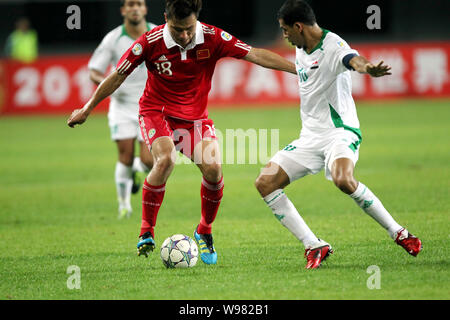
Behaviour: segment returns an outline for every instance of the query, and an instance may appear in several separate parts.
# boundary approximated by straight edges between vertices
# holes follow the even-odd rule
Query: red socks
[[[197,231],[200,234],[210,234],[212,229],[212,224],[216,217],[223,194],[224,182],[223,184],[223,176],[220,181],[216,183],[212,183],[203,178],[201,189],[201,214],[202,216]],[[165,184],[158,186],[152,186],[145,180],[142,191],[142,220],[140,236],[149,231],[154,239],[154,228],[156,224],[157,216],[163,200],[165,192]]]
[[[152,186],[145,180],[142,191],[142,221],[140,237],[146,232],[150,232],[154,239],[154,230],[158,213],[164,197],[165,191],[165,184],[158,186]]]
[[[216,217],[220,203],[223,195],[224,181],[223,183],[223,176],[220,181],[216,183],[210,182],[203,178],[201,189],[201,214],[202,216],[197,231],[200,234],[211,234],[212,224]]]

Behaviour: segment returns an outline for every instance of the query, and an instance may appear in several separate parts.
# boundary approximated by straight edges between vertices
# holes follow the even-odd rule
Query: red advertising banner
[[[89,98],[95,89],[95,85],[89,79],[87,65],[90,55],[44,56],[34,63],[26,65],[8,60],[0,60],[0,114],[69,113],[75,108],[82,106]],[[392,75],[376,79],[352,71],[353,94],[356,99],[415,98],[419,97],[434,98],[450,97],[450,42],[437,42],[435,43],[401,43],[352,45],[359,53],[375,63],[382,60],[392,67]],[[213,80],[209,103],[216,106],[231,107],[246,104],[254,104],[299,103],[297,79],[295,75],[271,70],[238,59],[222,59],[217,65]],[[291,61],[295,60],[295,49],[273,49]],[[96,110],[107,111],[108,101],[104,101]]]
[[[31,64],[24,64],[10,60],[0,60],[0,113],[7,114],[33,114],[70,113],[73,109],[83,106],[86,101],[90,98],[96,87],[89,79],[89,72],[87,66],[89,59],[89,55],[75,55],[71,56],[66,55],[62,56],[51,56],[41,57],[35,62]],[[105,101],[96,109],[101,110],[107,110],[108,101]]]
[[[375,44],[354,46],[359,52],[359,54],[364,56],[374,63],[377,63],[382,60],[392,67],[392,75],[380,78],[372,78],[366,75],[352,72],[353,95],[356,98],[376,99],[381,98],[400,98],[404,97],[415,98],[425,97],[426,98],[439,98],[450,97],[450,42],[444,42],[440,43],[433,43]]]

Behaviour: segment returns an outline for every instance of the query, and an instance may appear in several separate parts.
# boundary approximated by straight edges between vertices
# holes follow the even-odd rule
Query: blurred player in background
[[[393,240],[414,257],[421,251],[421,241],[396,222],[369,188],[354,178],[353,171],[358,158],[359,149],[362,138],[354,102],[351,92],[351,81],[350,70],[368,74],[373,77],[389,75],[390,68],[381,62],[376,66],[353,50],[344,40],[334,33],[319,27],[312,9],[307,3],[301,0],[287,0],[278,13],[279,22],[285,38],[296,47],[296,64],[300,89],[302,126],[300,137],[275,155],[264,169],[255,182],[256,187],[265,201],[279,221],[303,243],[306,249],[307,269],[319,267],[321,262],[332,252],[331,246],[322,240],[318,239],[306,224],[283,190],[290,183],[309,174],[315,174],[325,168],[326,178],[333,181],[338,188],[352,198],[356,204],[388,231]]]
[[[207,102],[216,63],[220,58],[231,57],[245,60],[269,68],[295,73],[295,65],[277,54],[263,49],[253,48],[220,29],[216,27],[202,23],[197,20],[202,6],[202,0],[167,0],[165,16],[166,23],[141,36],[120,59],[116,70],[103,81],[87,104],[82,108],[74,111],[68,121],[69,126],[83,123],[98,103],[115,91],[135,68],[145,61],[150,74],[144,93],[140,101],[140,121],[142,133],[153,155],[154,165],[143,186],[143,215],[139,242],[137,243],[138,254],[147,256],[148,252],[154,249],[154,229],[158,213],[164,197],[166,182],[174,167],[175,151],[179,150],[197,164],[203,176],[201,187],[201,217],[200,222],[194,232],[194,237],[199,245],[201,259],[206,264],[217,264],[217,253],[213,245],[212,224],[215,219],[222,198],[224,185],[219,145],[215,133],[213,120],[208,119]]]
[[[119,205],[119,218],[130,217],[132,210],[130,198],[131,194],[139,191],[140,183],[137,175],[141,172],[147,174],[152,165],[152,158],[141,135],[138,118],[139,106],[139,100],[144,90],[147,77],[147,71],[143,62],[136,70],[112,96],[109,108],[108,117],[112,140],[116,141],[118,152],[118,159],[115,169],[115,181]],[[104,38],[89,61],[90,79],[98,86],[105,78],[105,73],[111,64],[115,66],[123,55],[136,39],[149,30],[157,26],[147,22],[145,18],[147,11],[145,0],[121,0],[121,13],[124,18],[124,23],[111,31]],[[135,157],[135,144],[136,138],[140,145],[140,157]]]

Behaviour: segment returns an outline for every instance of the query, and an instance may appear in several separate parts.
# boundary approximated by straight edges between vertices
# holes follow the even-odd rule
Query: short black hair
[[[127,0],[120,0],[120,6],[122,7],[125,5],[125,1]]]
[[[125,5],[126,1],[127,0],[120,0],[120,7],[123,7]],[[146,2],[148,0],[144,0],[144,4],[147,5]]]
[[[314,25],[316,22],[316,18],[314,13],[310,5],[306,1],[302,0],[287,0],[282,6],[279,10],[277,15],[278,19],[282,19],[286,25],[292,26],[296,22],[300,22],[304,23],[308,25]]]
[[[184,19],[188,17],[194,13],[197,19],[199,15],[202,8],[202,0],[166,0],[166,6],[165,11],[168,19],[174,18],[178,20]]]

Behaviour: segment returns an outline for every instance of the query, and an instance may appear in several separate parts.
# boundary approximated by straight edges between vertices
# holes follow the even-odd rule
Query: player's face
[[[301,31],[302,31],[302,25],[299,23],[295,23],[294,25],[290,26],[286,24],[285,24],[283,19],[279,19],[280,28],[282,29],[283,33],[283,37],[288,40],[291,44],[300,48],[304,46],[305,45],[305,41]]]
[[[145,0],[126,0],[124,5],[121,9],[122,16],[129,22],[132,24],[137,25],[142,22],[147,13],[147,9],[146,5]]]
[[[197,16],[193,13],[184,19],[180,20],[174,18],[168,19],[166,15],[166,22],[170,31],[171,35],[175,42],[184,48],[191,42],[195,35],[196,28],[197,22]]]

